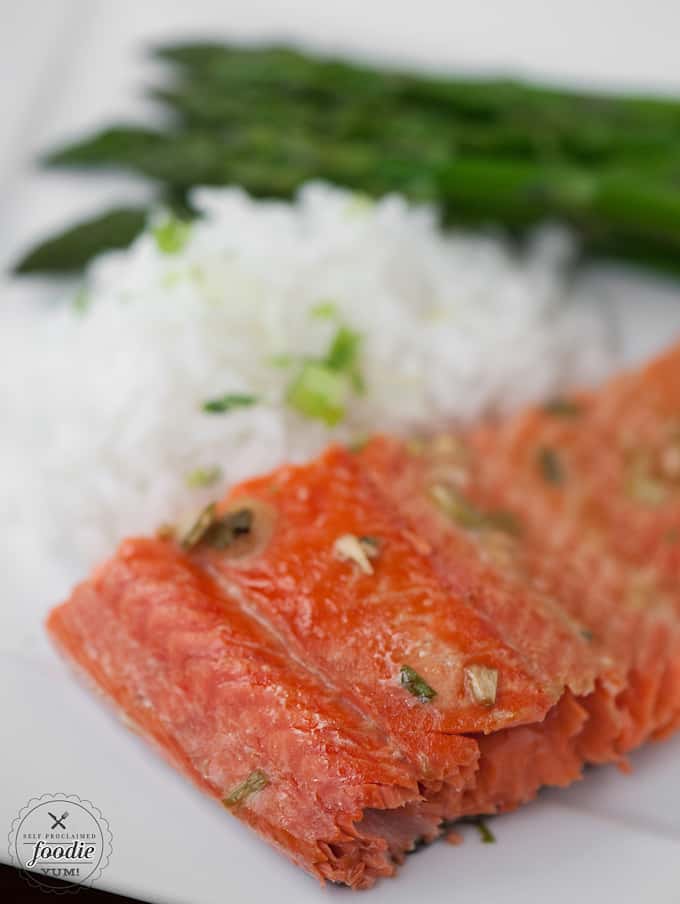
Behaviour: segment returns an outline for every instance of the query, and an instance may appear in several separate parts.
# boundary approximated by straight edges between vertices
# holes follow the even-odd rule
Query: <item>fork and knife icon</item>
[[[63,829],[67,828],[66,827],[63,821],[68,817],[69,813],[66,811],[59,817],[55,816],[52,812],[48,811],[48,815],[54,820],[51,830],[54,830],[57,826]]]

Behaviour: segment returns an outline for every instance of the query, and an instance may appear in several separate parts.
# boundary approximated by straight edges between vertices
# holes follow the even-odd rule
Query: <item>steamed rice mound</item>
[[[0,466],[11,478],[11,492],[3,503],[11,521],[6,560],[19,570],[33,560],[24,551],[40,549],[50,599],[112,550],[124,535],[149,531],[221,494],[228,485],[288,462],[308,459],[333,439],[350,441],[376,430],[402,435],[468,421],[488,411],[511,409],[573,383],[589,383],[607,372],[609,354],[603,317],[574,300],[568,276],[569,242],[557,232],[542,232],[522,256],[495,239],[444,233],[433,208],[412,206],[396,195],[373,203],[341,189],[313,183],[302,190],[294,203],[255,201],[238,189],[195,190],[193,200],[204,217],[193,225],[183,246],[169,253],[160,247],[152,226],[128,251],[108,254],[91,266],[76,307],[69,305],[6,320],[0,338],[0,354],[15,387],[0,388],[0,411],[4,424]],[[286,401],[291,381],[303,360],[323,356],[340,324],[360,335],[359,368],[364,386],[347,400],[344,417],[335,427],[303,415]],[[227,392],[254,396],[258,403],[221,414],[205,414],[202,403]],[[186,475],[219,467],[219,478],[208,488],[189,487]]]

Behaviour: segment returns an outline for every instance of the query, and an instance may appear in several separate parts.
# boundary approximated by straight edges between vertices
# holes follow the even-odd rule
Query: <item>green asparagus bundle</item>
[[[680,102],[671,99],[629,98],[561,91],[504,80],[478,80],[427,76],[320,58],[285,48],[252,48],[199,44],[161,47],[156,54],[172,68],[170,84],[152,86],[149,93],[171,113],[171,126],[157,131],[124,125],[111,128],[47,155],[46,164],[53,167],[118,168],[146,176],[156,185],[159,200],[176,210],[191,214],[187,191],[193,186],[238,184],[257,196],[289,197],[306,179],[323,178],[375,196],[391,191],[439,204],[448,224],[503,227],[516,235],[547,219],[565,221],[579,234],[585,251],[637,260],[669,270],[680,270]],[[37,247],[17,265],[18,272],[78,270],[97,251],[128,244],[143,227],[144,211],[113,210]]]

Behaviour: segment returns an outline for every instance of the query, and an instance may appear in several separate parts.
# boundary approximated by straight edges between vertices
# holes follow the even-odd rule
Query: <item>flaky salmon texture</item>
[[[532,799],[543,785],[565,786],[581,777],[585,763],[626,763],[625,754],[648,739],[666,737],[680,721],[680,347],[636,374],[623,375],[598,392],[550,401],[507,422],[409,443],[378,436],[357,452],[333,446],[309,465],[286,467],[240,486],[183,532],[125,541],[116,554],[49,616],[48,629],[58,646],[174,765],[303,868],[318,878],[365,889],[391,873],[418,841],[435,839],[449,822],[466,816],[504,812]]]

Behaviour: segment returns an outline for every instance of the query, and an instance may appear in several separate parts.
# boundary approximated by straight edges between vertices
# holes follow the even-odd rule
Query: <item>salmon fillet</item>
[[[286,467],[236,487],[180,538],[130,540],[49,616],[48,631],[67,656],[184,774],[316,877],[364,889],[388,874],[419,841],[434,839],[445,824],[464,816],[506,811],[532,798],[543,785],[564,786],[579,778],[585,763],[624,762],[626,753],[650,737],[664,737],[680,724],[680,599],[676,590],[680,554],[680,348],[639,373],[625,376],[599,391],[531,410],[510,421],[410,444],[378,436],[356,453],[334,446],[308,465]]]
[[[584,763],[617,762],[625,767],[625,754],[650,738],[665,737],[680,725],[680,486],[680,348],[676,347],[640,372],[622,376],[598,392],[555,400],[501,423],[484,425],[464,435],[439,437],[408,446],[379,436],[361,454],[367,469],[382,491],[397,503],[430,546],[438,573],[454,591],[473,595],[476,606],[526,662],[532,675],[564,688],[564,695],[543,723],[479,738],[480,762],[474,789],[461,795],[463,813],[508,810],[531,798],[543,784],[562,785],[580,776]],[[512,513],[514,530],[497,530],[501,513]]]
[[[170,762],[302,866],[321,878],[362,887],[391,872],[411,841],[386,843],[377,817],[364,829],[355,827],[364,810],[407,810],[408,802],[421,800],[417,773],[381,732],[303,664],[293,659],[274,633],[219,590],[213,581],[172,544],[146,539],[125,541],[116,557],[75,590],[68,604],[53,610],[47,626],[60,647],[120,709],[132,726],[152,740]],[[413,831],[428,838],[437,834],[437,821],[412,815]]]
[[[650,738],[668,735],[680,721],[680,597],[677,590],[680,571],[680,347],[676,347],[638,373],[618,377],[605,390],[527,412],[512,422],[479,430],[469,437],[469,455],[476,464],[471,481],[487,504],[511,505],[523,522],[524,536],[515,565],[518,575],[558,601],[567,615],[585,624],[592,647],[610,661],[600,692],[584,701],[593,714],[582,739],[581,754],[590,761],[604,761],[625,753]]]

